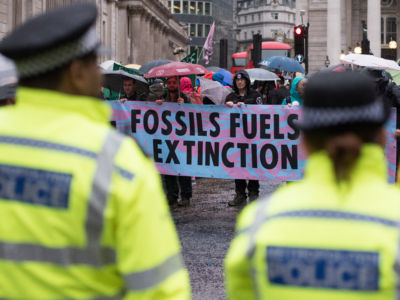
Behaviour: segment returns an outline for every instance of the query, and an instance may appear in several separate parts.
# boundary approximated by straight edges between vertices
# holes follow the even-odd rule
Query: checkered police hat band
[[[95,27],[93,26],[82,36],[78,39],[70,41],[44,51],[35,55],[25,57],[22,59],[17,59],[15,63],[16,63],[20,78],[25,78],[45,73],[65,64],[76,58],[84,55],[96,49],[101,44],[96,34]]]
[[[385,115],[384,106],[380,97],[377,100],[367,105],[357,107],[335,108],[317,108],[303,107],[302,112],[302,119],[301,128],[306,130],[309,129],[317,129],[321,127],[339,126],[351,123],[369,122],[378,123],[385,121]]]

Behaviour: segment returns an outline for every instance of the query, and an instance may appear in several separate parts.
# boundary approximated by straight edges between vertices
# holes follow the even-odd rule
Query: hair
[[[31,77],[24,78],[20,78],[19,85],[22,86],[34,88],[38,88],[52,90],[57,90],[61,83],[64,73],[70,65],[72,61],[71,61],[48,72]],[[74,59],[75,60],[80,60],[87,64],[97,60],[97,55],[95,51],[93,51],[85,55]]]
[[[390,107],[382,100],[377,100],[375,91],[373,86],[367,78],[360,74],[352,72],[344,73],[331,72],[333,73],[320,74],[311,78],[306,86],[304,96],[304,108],[339,108],[355,108],[371,104],[375,101],[381,101],[385,114],[382,120],[374,122],[360,121],[344,121],[337,125],[321,126],[315,128],[303,130],[305,140],[309,143],[313,150],[326,150],[333,163],[336,179],[337,181],[348,180],[350,172],[359,158],[363,144],[366,143],[379,143],[378,134],[389,115]]]

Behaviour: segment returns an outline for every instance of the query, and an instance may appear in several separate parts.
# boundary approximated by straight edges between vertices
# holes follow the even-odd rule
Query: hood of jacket
[[[299,102],[301,105],[303,102],[303,101],[300,95],[300,94],[297,89],[297,86],[300,81],[306,77],[299,76],[301,77],[299,77],[294,78],[294,79],[291,86],[290,93],[291,100],[292,102],[295,101]]]
[[[250,89],[250,78],[246,70],[241,69],[236,72],[233,79],[233,88],[236,94],[237,92],[238,94],[238,89],[236,85],[236,79],[239,78],[245,78],[246,80],[246,87],[248,92]]]

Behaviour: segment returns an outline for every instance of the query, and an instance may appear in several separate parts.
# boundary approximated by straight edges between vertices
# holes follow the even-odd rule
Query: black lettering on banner
[[[278,114],[274,114],[274,139],[284,139],[284,134],[280,133],[280,115]]]
[[[214,126],[215,130],[211,131],[210,132],[211,137],[217,137],[220,133],[220,126],[216,119],[219,118],[219,113],[215,112],[212,112],[209,117],[210,121],[210,123]]]
[[[258,162],[257,155],[257,145],[255,144],[251,144],[252,158],[252,168],[257,168],[258,166],[257,167]]]
[[[177,111],[176,114],[175,119],[176,117],[176,121],[181,127],[181,129],[175,129],[175,131],[176,135],[180,136],[184,136],[185,135],[187,130],[187,126],[185,122],[181,119],[185,116],[185,113],[182,111]]]
[[[237,146],[240,150],[240,167],[246,167],[246,149],[250,148],[248,147],[250,146],[246,143],[238,143]]]
[[[276,167],[278,160],[278,152],[274,145],[270,144],[267,144],[263,145],[260,151],[260,161],[262,165],[265,169],[272,169]],[[267,161],[267,153],[268,149],[270,151],[272,155],[271,161],[269,164]]]
[[[189,123],[190,135],[193,136],[196,134],[195,131],[196,126],[195,123],[194,114],[193,112],[189,112]]]
[[[180,164],[179,160],[175,152],[177,147],[179,143],[179,141],[175,140],[176,141],[166,140],[165,140],[167,147],[168,145],[169,153],[167,157],[166,162],[166,163],[170,163],[172,159],[175,164]]]
[[[170,121],[170,120],[166,117],[171,116],[171,111],[170,111],[167,110],[162,112],[162,116],[161,117],[163,122],[166,126],[166,128],[161,129],[161,133],[164,135],[170,135],[172,131],[172,125]]]
[[[131,129],[132,133],[136,133],[136,124],[139,124],[140,122],[140,118],[139,120],[136,116],[141,114],[141,110],[133,109],[131,111]]]
[[[203,164],[203,143],[204,142],[200,141],[198,143],[198,164],[199,166]]]
[[[263,139],[270,139],[271,137],[270,133],[267,133],[268,130],[270,130],[270,124],[265,121],[272,119],[270,114],[261,114],[260,117],[260,138]]]
[[[234,147],[234,144],[232,142],[228,142],[223,146],[221,154],[222,161],[225,166],[229,168],[233,168],[234,167],[234,163],[228,160],[228,153],[229,149]]]
[[[299,138],[300,132],[299,127],[297,126],[295,121],[299,120],[298,119],[298,115],[294,114],[290,114],[288,117],[287,121],[289,126],[293,129],[293,133],[288,133],[288,137],[290,140],[294,140]]]
[[[255,114],[251,114],[250,116],[251,120],[250,123],[251,121],[250,127],[248,123],[248,116],[247,114],[243,114],[242,116],[243,128],[244,136],[249,139],[251,139],[255,137],[257,133],[257,115]],[[251,126],[251,132],[249,132],[249,126],[250,128]]]
[[[230,114],[230,137],[236,137],[236,128],[239,128],[241,126],[240,124],[236,119],[240,118],[240,114],[238,113],[234,113]]]
[[[156,111],[153,110],[149,110],[145,112],[144,117],[144,128],[147,134],[153,134],[157,131],[159,123],[158,114]],[[153,128],[150,128],[149,119],[151,115],[153,118]]]
[[[153,153],[154,161],[158,163],[162,163],[163,161],[161,157],[158,155],[162,153],[162,149],[158,148],[160,147],[158,146],[162,144],[162,140],[158,139],[154,139],[153,142]]]
[[[297,169],[298,167],[298,156],[297,145],[292,145],[292,151],[290,151],[288,145],[282,145],[281,152],[281,168],[284,169],[288,169],[288,165],[287,162],[289,162],[291,169]]]
[[[205,164],[206,166],[210,166],[210,163],[212,159],[213,166],[218,166],[219,164],[219,143],[217,142],[206,142],[205,145]],[[214,150],[212,146],[212,145],[214,144]]]
[[[203,124],[202,115],[201,113],[196,113],[197,127],[198,131],[198,135],[201,136],[207,136],[207,130],[206,132],[203,128]]]
[[[186,158],[187,156],[186,163],[189,165],[193,164],[192,163],[192,149],[195,144],[195,142],[193,141],[183,141],[184,146],[186,146]]]

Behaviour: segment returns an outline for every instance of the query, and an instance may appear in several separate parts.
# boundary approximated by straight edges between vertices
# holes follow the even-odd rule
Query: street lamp
[[[325,66],[328,67],[329,67],[330,63],[329,57],[327,55],[325,61]]]
[[[392,39],[389,43],[389,48],[392,49],[397,49],[397,42],[393,40]]]
[[[362,49],[359,43],[357,43],[356,47],[354,49],[354,53],[357,54],[361,54],[362,53]]]

